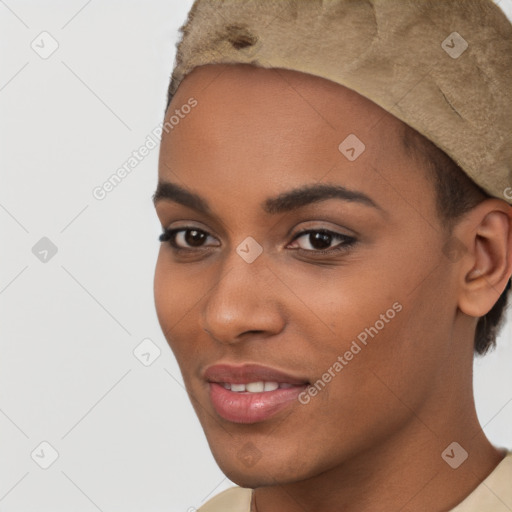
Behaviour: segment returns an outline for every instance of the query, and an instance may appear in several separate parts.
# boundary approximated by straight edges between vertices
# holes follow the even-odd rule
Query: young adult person
[[[163,230],[155,275],[155,300],[159,321],[178,362],[189,395],[214,456],[223,472],[238,485],[211,499],[200,512],[370,512],[456,512],[503,512],[512,510],[512,452],[489,442],[476,416],[472,385],[473,358],[491,349],[503,320],[512,271],[512,106],[512,25],[491,0],[444,1],[416,0],[292,0],[280,2],[196,0],[183,27],[171,81],[160,153],[159,182],[153,199]]]

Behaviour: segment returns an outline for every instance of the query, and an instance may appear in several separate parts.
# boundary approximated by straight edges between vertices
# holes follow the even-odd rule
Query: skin
[[[186,255],[177,254],[168,242],[162,242],[155,271],[155,301],[159,322],[182,371],[186,388],[216,460],[223,472],[239,486],[254,488],[258,512],[390,511],[449,510],[462,500],[494,469],[504,455],[487,440],[477,420],[472,391],[473,340],[477,319],[491,309],[512,274],[512,208],[499,199],[487,199],[463,217],[450,236],[436,212],[434,191],[423,169],[404,154],[399,135],[401,121],[357,93],[325,79],[288,70],[265,69],[242,65],[207,65],[196,68],[183,80],[168,110],[167,119],[193,96],[199,104],[162,138],[158,180],[175,183],[201,196],[210,206],[212,214],[205,214],[166,198],[156,199],[156,211],[163,228],[197,228],[209,234],[198,248],[177,241],[192,250]],[[213,408],[201,372],[213,363],[260,363],[316,382],[350,346],[360,332],[372,325],[397,301],[403,308],[307,405],[297,403],[267,420],[253,424],[237,424],[222,419]],[[260,205],[268,198],[301,186],[320,183],[340,185],[365,194],[379,207],[333,198],[278,214],[265,213]],[[356,238],[355,244],[345,250],[315,256],[310,235],[295,236],[301,228],[328,230]],[[250,235],[264,248],[262,254],[250,265],[236,253],[237,246]],[[367,146],[357,160],[349,161],[337,147],[352,132]],[[455,471],[440,456],[454,440],[468,452],[469,458]],[[456,256],[446,257],[445,243],[450,239],[465,249]],[[249,465],[239,455],[249,448],[261,458]],[[327,248],[340,245],[335,237]]]

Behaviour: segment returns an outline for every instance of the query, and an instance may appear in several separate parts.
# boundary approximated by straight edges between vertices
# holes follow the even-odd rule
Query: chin
[[[253,488],[284,484],[295,480],[293,479],[288,479],[286,474],[263,467],[263,464],[259,467],[248,468],[236,463],[234,464],[218,464],[221,470],[232,482],[241,487],[255,489]]]
[[[212,450],[212,453],[220,469],[232,482],[241,487],[252,488],[263,487],[273,485],[281,485],[301,481],[307,479],[313,475],[309,474],[306,466],[305,461],[301,462],[286,460],[285,454],[273,454],[276,455],[282,455],[282,459],[274,457],[270,459],[266,457],[258,458],[257,454],[253,453],[252,443],[248,442],[239,450],[235,453],[224,450]],[[310,472],[314,473],[313,467]]]

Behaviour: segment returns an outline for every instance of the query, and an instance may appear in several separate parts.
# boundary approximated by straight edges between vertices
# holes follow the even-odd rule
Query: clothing
[[[468,496],[458,505],[449,512],[510,512],[512,508],[512,451],[508,451],[504,458],[487,478]],[[233,487],[222,492],[200,507],[198,512],[250,512],[252,490],[239,487]]]
[[[250,509],[252,490],[250,489],[238,487],[232,487],[215,496],[197,510],[197,512],[250,512]]]
[[[184,77],[197,66],[209,64],[248,64],[259,67],[288,69],[321,77],[351,89],[372,101],[429,139],[449,156],[479,185],[491,195],[512,203],[512,103],[510,93],[512,78],[512,25],[502,10],[490,0],[369,0],[365,1],[343,0],[316,1],[308,0],[269,1],[253,0],[195,0],[189,12],[187,21],[180,29],[183,35],[177,46],[177,53],[168,92],[168,106]],[[364,143],[351,133],[338,148],[348,160],[354,160],[354,149]]]

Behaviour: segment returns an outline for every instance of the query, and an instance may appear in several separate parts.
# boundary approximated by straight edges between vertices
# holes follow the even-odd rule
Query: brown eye
[[[159,240],[163,242],[168,242],[174,248],[178,250],[184,250],[204,247],[206,241],[210,238],[216,240],[206,232],[195,228],[178,228],[176,229],[167,229],[160,235]],[[212,245],[218,245],[217,243]]]
[[[198,230],[187,230],[183,232],[184,234],[183,239],[188,245],[196,247],[201,245],[207,238],[206,233]]]
[[[347,248],[355,243],[355,238],[349,236],[323,229],[311,230],[311,229],[300,232],[295,238],[293,242],[299,250],[307,251],[308,252],[327,253]],[[332,244],[336,242],[334,246]]]

